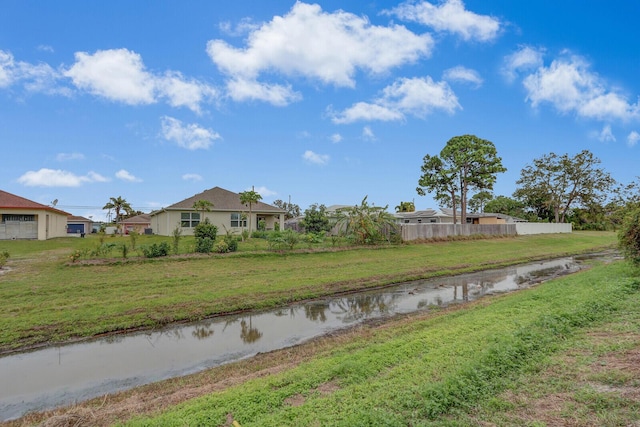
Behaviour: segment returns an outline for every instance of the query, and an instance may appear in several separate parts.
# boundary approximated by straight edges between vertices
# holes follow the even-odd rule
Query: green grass
[[[636,272],[622,261],[552,281],[529,290],[484,300],[469,307],[426,317],[393,322],[387,327],[373,328],[370,333],[316,355],[313,359],[294,368],[265,378],[259,378],[167,409],[155,417],[135,419],[127,424],[133,426],[188,426],[224,425],[228,413],[243,426],[462,426],[481,425],[480,421],[494,422],[498,425],[546,425],[543,420],[517,418],[515,413],[524,407],[506,397],[505,391],[525,388],[536,380],[543,368],[551,365],[550,360],[568,349],[589,331],[612,323],[633,330],[639,324],[640,282]],[[583,420],[575,425],[629,425],[638,419],[639,404],[619,394],[605,393],[583,386],[573,392],[571,402],[564,409],[564,420]],[[542,392],[560,391],[564,386],[562,377],[546,376]],[[629,381],[615,376],[611,381]]]
[[[581,232],[568,235],[545,235],[510,238],[363,248],[334,251],[277,253],[260,250],[265,241],[255,240],[241,244],[239,253],[222,256],[188,257],[130,260],[102,265],[69,265],[69,255],[72,251],[96,247],[97,238],[67,238],[48,241],[2,241],[0,250],[8,250],[11,255],[7,265],[11,271],[0,275],[0,351],[56,342],[134,328],[151,328],[171,322],[200,319],[222,313],[283,305],[293,301],[403,281],[474,270],[557,256],[584,252],[614,245],[614,233]],[[140,236],[138,245],[162,241],[159,236]],[[106,237],[107,242],[124,242],[126,237]],[[188,251],[189,238],[183,238],[182,251]]]

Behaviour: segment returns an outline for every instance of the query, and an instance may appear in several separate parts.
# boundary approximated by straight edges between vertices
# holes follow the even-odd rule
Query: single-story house
[[[80,216],[69,215],[67,219],[67,234],[78,234],[80,235],[89,234],[92,232],[92,228],[93,220]]]
[[[435,224],[446,223],[453,224],[453,209],[447,208],[443,208],[439,210],[429,209],[412,212],[401,212],[395,213],[397,223],[402,224],[437,223]],[[518,222],[523,222],[523,220],[507,215],[496,213],[471,213],[467,212],[466,221],[469,224],[502,224]],[[461,212],[456,212],[456,222],[460,224],[461,216]]]
[[[151,227],[154,234],[170,236],[176,227],[181,227],[184,235],[192,235],[194,227],[206,218],[213,224],[218,227],[218,234],[223,234],[227,231],[239,233],[248,227],[249,206],[241,203],[239,194],[219,187],[215,187],[164,208],[151,212]],[[259,201],[251,206],[251,231],[257,230],[259,222],[264,221],[266,231],[276,229],[276,224],[283,226],[286,211],[279,208]],[[213,203],[208,211],[196,210],[193,206],[199,199]]]
[[[119,223],[121,225],[121,229],[124,234],[128,234],[130,232],[135,230],[138,234],[143,234],[147,230],[151,229],[151,214],[141,214],[132,217],[121,220]]]
[[[70,214],[56,208],[38,203],[16,195],[0,190],[0,240],[15,239],[31,239],[44,240],[59,237],[65,237],[67,233],[67,219]]]

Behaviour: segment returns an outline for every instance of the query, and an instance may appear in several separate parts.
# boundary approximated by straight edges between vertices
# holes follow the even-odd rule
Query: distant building
[[[176,226],[181,227],[184,235],[192,235],[194,227],[206,218],[213,224],[218,227],[218,234],[224,234],[226,230],[237,232],[247,229],[248,224],[249,208],[240,202],[240,195],[219,187],[215,187],[197,194],[165,208],[150,213],[151,227],[154,234],[169,236]],[[280,226],[284,225],[284,219],[286,211],[279,208],[259,201],[251,206],[251,231],[257,230],[258,224],[263,220],[267,231],[275,229],[276,225]],[[200,200],[204,200],[212,203],[212,207],[207,211],[199,211],[193,208],[194,203]]]
[[[58,237],[65,237],[67,234],[67,219],[70,214],[56,208],[38,203],[16,195],[0,190],[0,240],[15,239],[30,239],[45,240]]]

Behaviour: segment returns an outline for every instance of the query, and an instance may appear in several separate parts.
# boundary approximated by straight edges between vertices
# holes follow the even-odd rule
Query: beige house
[[[252,216],[249,222],[249,206],[241,203],[239,194],[217,187],[210,189],[167,207],[151,213],[151,227],[154,234],[170,236],[176,227],[182,227],[182,235],[193,235],[193,228],[207,217],[213,225],[218,226],[218,234],[223,234],[227,231],[239,233],[243,230],[248,228],[250,222],[252,231],[258,230],[258,224],[263,223],[266,230],[274,230],[277,223],[279,227],[284,225],[285,211],[274,206],[259,201],[251,206]],[[204,200],[214,204],[208,211],[199,211],[193,208],[195,201]]]
[[[123,234],[128,234],[130,232],[135,230],[138,234],[143,234],[147,230],[151,229],[151,214],[141,214],[125,219],[121,220],[119,224],[121,225]]]
[[[13,194],[0,190],[0,240],[15,239],[31,239],[44,240],[59,237],[65,237],[67,234],[67,218],[70,214],[52,207],[40,204]]]

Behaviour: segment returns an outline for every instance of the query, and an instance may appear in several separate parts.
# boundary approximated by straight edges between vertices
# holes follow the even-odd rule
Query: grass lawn
[[[243,380],[175,406],[165,406],[152,416],[134,418],[125,424],[131,426],[184,426],[231,425],[229,420],[236,420],[243,426],[473,426],[481,425],[524,426],[568,425],[583,426],[614,426],[635,425],[640,419],[640,370],[635,364],[640,353],[639,328],[640,279],[637,272],[621,261],[552,281],[518,293],[488,298],[471,305],[433,315],[421,314],[394,320],[381,326],[364,327],[316,346],[312,355],[293,367],[288,366],[284,350],[276,357],[284,368],[259,375]],[[191,381],[182,379],[183,388]],[[154,386],[161,393],[162,385]]]
[[[616,240],[614,233],[594,232],[576,232],[571,234],[544,235],[480,240],[470,240],[377,247],[311,251],[306,248],[299,251],[280,253],[265,251],[266,243],[258,238],[241,244],[239,252],[230,255],[195,257],[184,256],[155,259],[130,259],[106,264],[82,265],[69,263],[69,255],[76,250],[90,249],[98,244],[97,237],[56,239],[49,241],[0,241],[0,251],[7,250],[11,256],[0,279],[0,352],[135,328],[152,328],[172,322],[199,319],[223,313],[282,305],[294,301],[408,280],[488,268],[521,262],[590,251],[613,246]],[[159,236],[139,236],[137,245],[161,241]],[[180,252],[188,252],[193,240],[183,238]],[[120,245],[127,242],[128,237],[106,238]],[[116,252],[109,256],[117,261]]]

